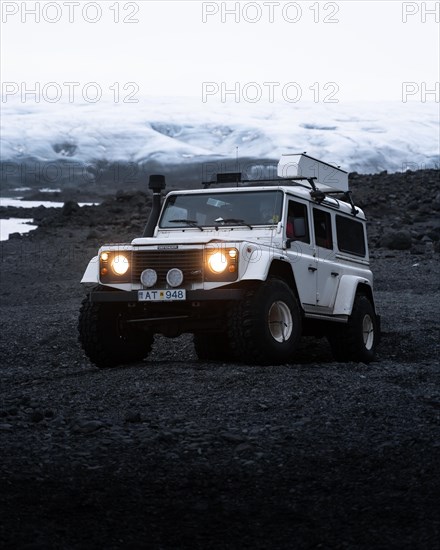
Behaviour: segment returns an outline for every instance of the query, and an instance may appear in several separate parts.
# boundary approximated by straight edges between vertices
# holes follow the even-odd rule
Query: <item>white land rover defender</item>
[[[80,342],[91,361],[99,367],[108,367],[142,360],[150,352],[155,333],[172,337],[193,332],[195,349],[201,360],[234,360],[263,365],[293,362],[301,334],[328,337],[336,361],[374,361],[380,330],[373,293],[373,279],[369,264],[365,215],[353,204],[348,187],[348,173],[303,154],[283,155],[278,165],[277,180],[242,181],[240,173],[217,174],[217,182],[204,184],[204,189],[171,191],[161,204],[161,192],[165,187],[164,176],[150,176],[150,188],[153,192],[153,206],[143,236],[123,245],[104,245],[90,262],[81,282],[95,285],[82,304],[79,320]]]

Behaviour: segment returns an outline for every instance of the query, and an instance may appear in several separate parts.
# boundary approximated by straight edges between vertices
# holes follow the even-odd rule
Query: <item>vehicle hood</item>
[[[193,232],[187,236],[177,235],[176,233],[172,233],[146,238],[148,237],[135,238],[131,243],[132,246],[162,246],[185,245],[204,245],[215,242],[236,242],[273,239],[276,235],[276,231],[267,229],[262,230],[254,230],[250,232],[236,231],[227,230],[223,231],[207,231],[195,233]]]

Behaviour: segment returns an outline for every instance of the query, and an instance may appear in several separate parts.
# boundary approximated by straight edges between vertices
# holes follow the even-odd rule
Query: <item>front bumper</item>
[[[119,313],[119,323],[123,326],[129,326],[148,330],[155,334],[161,334],[172,337],[185,333],[205,332],[219,332],[224,330],[226,317],[231,308],[231,304],[244,297],[245,289],[233,289],[193,290],[187,291],[185,300],[168,301],[138,301],[138,291],[106,290],[92,291],[89,295],[89,301],[96,303],[104,303],[106,307],[117,306]]]
[[[192,302],[215,301],[225,302],[226,301],[237,301],[243,299],[245,293],[244,289],[213,289],[211,290],[187,290],[185,303]],[[138,291],[103,291],[101,290],[97,292],[91,292],[89,296],[91,302],[102,302],[135,303],[140,303],[138,299]],[[159,302],[142,302],[142,304],[151,303],[157,304]],[[183,302],[179,301],[175,302],[180,304]],[[168,304],[176,303],[171,301]]]

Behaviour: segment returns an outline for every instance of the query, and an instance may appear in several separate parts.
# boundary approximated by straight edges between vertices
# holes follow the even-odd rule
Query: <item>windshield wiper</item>
[[[202,227],[199,225],[198,225],[197,221],[193,220],[183,219],[172,219],[174,220],[169,220],[170,223],[184,223],[188,225],[188,226],[195,227],[201,230],[202,231],[204,231]]]
[[[214,221],[216,222],[224,224],[237,224],[244,225],[248,227],[252,230],[253,228],[250,224],[246,222],[242,219],[229,218],[225,219],[221,218],[219,218]]]

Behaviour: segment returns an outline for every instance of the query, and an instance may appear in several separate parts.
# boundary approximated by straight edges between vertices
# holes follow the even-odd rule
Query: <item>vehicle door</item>
[[[300,300],[305,310],[312,309],[316,306],[317,278],[317,261],[315,248],[312,242],[310,223],[310,214],[308,204],[295,199],[288,198],[287,207],[285,232],[287,250],[286,251],[288,260],[292,267]]]
[[[312,211],[314,239],[316,247],[317,259],[318,263],[317,268],[317,288],[316,303],[320,310],[324,313],[332,311],[340,278],[340,271],[338,268],[333,237],[332,216],[329,212],[321,208],[313,206]]]

